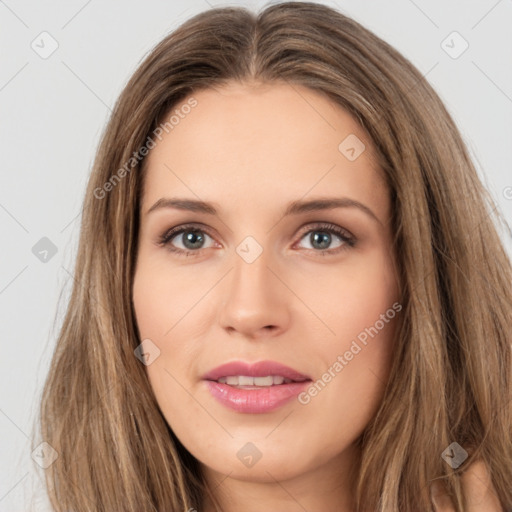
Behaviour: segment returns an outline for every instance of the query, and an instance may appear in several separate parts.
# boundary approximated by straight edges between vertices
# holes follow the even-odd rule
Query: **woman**
[[[511,366],[512,269],[492,219],[493,204],[479,181],[458,130],[433,89],[404,57],[356,22],[323,5],[291,2],[268,7],[257,16],[240,8],[213,9],[191,19],[157,45],[122,91],[99,148],[85,198],[75,284],[44,392],[41,409],[42,436],[60,455],[46,471],[50,499],[56,511],[115,510],[201,511],[265,510],[410,511],[496,511],[512,509]]]

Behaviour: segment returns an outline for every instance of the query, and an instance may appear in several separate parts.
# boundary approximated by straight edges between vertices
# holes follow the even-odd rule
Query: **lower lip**
[[[311,381],[296,382],[256,389],[249,389],[237,388],[214,381],[206,381],[206,383],[211,394],[215,398],[223,405],[238,412],[247,413],[267,413],[279,408],[291,400],[310,385]]]

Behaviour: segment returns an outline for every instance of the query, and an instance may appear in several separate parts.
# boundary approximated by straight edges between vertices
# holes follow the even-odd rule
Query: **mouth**
[[[307,380],[312,380],[309,376],[283,364],[275,361],[266,360],[253,363],[248,363],[244,361],[234,361],[223,364],[207,372],[201,379],[214,381],[232,386],[247,386],[266,387],[287,384],[293,382],[303,382]]]
[[[256,377],[243,375],[232,375],[228,376],[223,376],[216,380],[216,382],[240,389],[257,389],[264,388],[297,382],[303,382],[310,379],[303,378],[305,379],[296,380],[287,378],[281,375],[273,375]]]
[[[203,376],[210,394],[223,405],[237,412],[248,413],[266,413],[281,407],[306,388],[312,380],[309,376],[301,373],[294,369],[273,361],[263,361],[252,364],[241,361],[234,361],[215,368]]]

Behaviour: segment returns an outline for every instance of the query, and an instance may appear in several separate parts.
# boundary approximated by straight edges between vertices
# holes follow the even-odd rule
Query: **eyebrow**
[[[348,198],[319,198],[311,200],[296,200],[288,204],[284,212],[283,217],[316,211],[332,210],[338,208],[356,208],[362,211],[381,225],[382,223],[370,208],[358,201]],[[167,208],[190,211],[212,215],[218,215],[218,210],[214,204],[198,200],[183,198],[160,198],[147,210],[146,215],[158,209]]]

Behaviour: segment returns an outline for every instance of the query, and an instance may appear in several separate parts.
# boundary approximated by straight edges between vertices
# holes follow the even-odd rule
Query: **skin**
[[[228,409],[212,398],[201,376],[222,363],[240,359],[250,362],[266,359],[278,361],[318,380],[348,350],[358,334],[374,324],[396,302],[400,302],[390,226],[390,198],[367,135],[348,113],[311,89],[284,84],[231,83],[225,87],[194,92],[197,105],[148,154],[133,294],[133,301],[141,340],[150,339],[161,353],[146,369],[153,390],[166,421],[189,452],[200,461],[205,478],[224,512],[274,510],[289,512],[308,510],[353,511],[353,484],[359,454],[354,444],[380,406],[390,367],[397,318],[388,322],[306,406],[295,399],[275,411],[262,414],[243,414]],[[346,197],[366,205],[376,218],[353,206],[282,217],[289,201]],[[168,208],[149,209],[162,197],[178,197],[215,203],[217,215]],[[187,242],[186,233],[178,234],[164,246],[159,244],[160,237],[172,228],[188,223],[201,230],[204,244]],[[337,147],[349,134],[355,134],[367,148],[352,162]],[[326,236],[325,222],[341,227],[357,240],[353,247],[333,233],[325,246],[314,242],[312,235]],[[250,264],[235,251],[248,235],[263,249],[261,255]],[[255,444],[262,456],[252,467],[246,467],[236,455],[247,442]],[[169,251],[169,247],[196,252],[188,256]],[[204,505],[205,512],[215,510],[209,498]]]
[[[501,506],[487,466],[483,461],[479,460],[468,467],[461,476],[463,491],[467,501],[467,507],[464,511],[471,512],[506,512]],[[445,488],[438,482],[434,482],[431,489],[431,493],[435,506],[435,512],[457,512]]]

